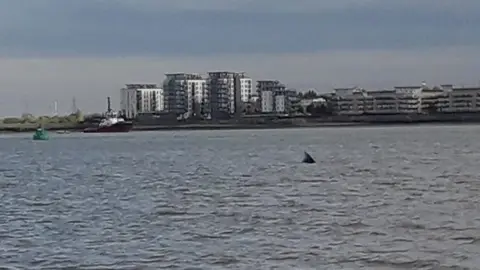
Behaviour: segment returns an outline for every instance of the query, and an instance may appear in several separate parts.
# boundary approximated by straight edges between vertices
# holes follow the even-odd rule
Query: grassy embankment
[[[35,117],[31,115],[25,115],[19,118],[5,118],[0,120],[0,132],[26,132],[33,131],[41,126],[49,130],[74,130],[83,128],[82,121],[83,123],[83,117],[80,113],[67,116],[57,116],[51,117],[47,116]]]

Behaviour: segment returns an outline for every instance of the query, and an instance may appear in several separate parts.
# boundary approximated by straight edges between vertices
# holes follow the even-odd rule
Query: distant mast
[[[72,99],[72,105],[71,112],[72,114],[76,114],[78,111],[78,109],[76,105],[76,99],[74,96]]]
[[[107,97],[107,112],[110,113],[111,113],[111,104],[110,97]]]
[[[58,116],[58,102],[56,101],[54,101],[54,116]]]

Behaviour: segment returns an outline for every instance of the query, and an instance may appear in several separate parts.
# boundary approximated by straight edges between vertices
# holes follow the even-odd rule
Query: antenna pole
[[[77,108],[76,104],[76,100],[74,96],[72,99],[72,106],[71,111],[72,109],[72,114],[76,114],[78,109]]]
[[[111,104],[110,97],[107,97],[107,112],[110,113],[111,111]]]

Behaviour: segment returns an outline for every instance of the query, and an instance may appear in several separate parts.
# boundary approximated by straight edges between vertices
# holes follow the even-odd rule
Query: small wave
[[[410,221],[405,221],[398,224],[398,226],[399,228],[403,228],[419,230],[425,230],[426,228],[426,226],[422,224],[415,223]]]
[[[168,208],[163,208],[165,209],[155,209],[154,211],[154,215],[157,216],[175,216],[186,215],[189,213],[185,210]]]
[[[24,205],[32,207],[41,206],[49,206],[55,203],[55,201],[39,200],[31,200],[23,198],[20,198],[18,201],[23,203]]]
[[[226,255],[222,255],[208,254],[210,255],[201,256],[202,260],[206,260],[209,264],[214,265],[228,266],[239,263],[241,261],[234,256]]]
[[[414,259],[407,257],[400,257],[394,258],[396,257],[388,259],[372,259],[366,260],[366,264],[371,267],[387,267],[390,269],[415,269],[428,268],[437,267],[440,263],[436,260],[428,260]]]

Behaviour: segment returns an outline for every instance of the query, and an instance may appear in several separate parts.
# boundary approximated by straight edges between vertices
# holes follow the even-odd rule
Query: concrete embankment
[[[142,125],[134,126],[133,131],[143,131],[166,130],[227,130],[250,129],[275,129],[298,128],[304,128],[327,127],[341,127],[362,126],[369,125],[362,123],[337,123],[329,122],[327,123],[315,123],[307,124],[289,125],[281,124],[283,125],[269,124],[196,124],[174,125]]]
[[[135,123],[132,131],[177,130],[194,130],[259,129],[313,128],[330,127],[359,127],[414,124],[432,124],[436,125],[449,124],[480,124],[480,113],[464,113],[462,114],[413,115],[370,115],[348,116],[331,116],[318,118],[312,117],[302,117],[277,119],[259,118],[244,118],[237,120],[228,120],[215,123],[209,122],[180,123],[176,122],[166,123]],[[38,124],[4,124],[0,123],[0,132],[33,132],[38,126]],[[72,132],[81,131],[88,126],[88,124],[54,123],[43,126],[48,130],[67,130]]]
[[[190,130],[228,130],[251,129],[275,129],[298,128],[332,127],[362,126],[367,124],[361,123],[352,123],[341,122],[337,123],[333,122],[327,122],[323,123],[288,124],[184,124],[162,125],[134,125],[132,131],[145,131]],[[18,125],[12,126],[0,125],[0,133],[34,132],[38,126],[25,124],[26,125]],[[53,131],[59,131],[66,130],[72,132],[81,132],[86,126],[55,125],[57,126],[45,126],[45,129]]]

